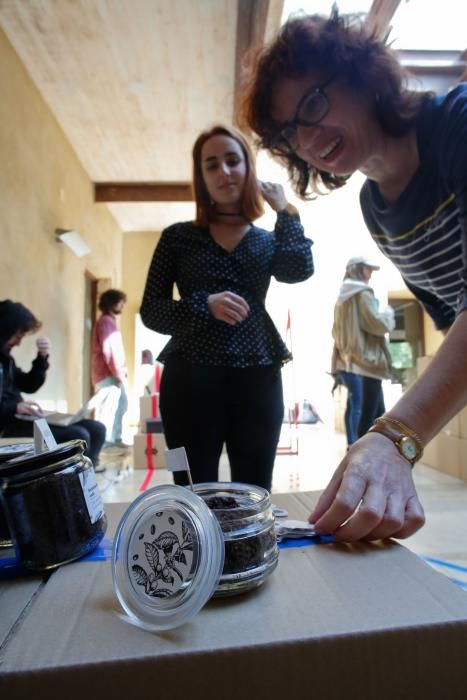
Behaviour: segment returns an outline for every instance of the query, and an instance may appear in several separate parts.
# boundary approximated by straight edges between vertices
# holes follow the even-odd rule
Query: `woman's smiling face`
[[[373,154],[375,139],[380,131],[379,125],[375,118],[373,109],[368,98],[345,86],[336,78],[320,91],[328,102],[328,110],[316,125],[308,126],[298,123],[289,144],[300,158],[316,169],[342,176],[350,175],[361,168]],[[272,116],[278,124],[286,124],[295,120],[297,116],[297,109],[305,96],[326,83],[329,77],[312,74],[296,79],[283,79],[277,83],[273,93],[272,108]]]

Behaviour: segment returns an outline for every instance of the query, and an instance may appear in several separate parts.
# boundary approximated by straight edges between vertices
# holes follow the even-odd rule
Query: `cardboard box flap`
[[[37,682],[50,698],[60,696],[65,683],[67,700],[75,700],[91,688],[113,698],[134,697],[153,688],[174,700],[190,697],[237,699],[241,690],[245,697],[270,699],[281,695],[290,698],[324,697],[328,700],[345,697],[373,698],[436,697],[465,697],[465,656],[467,652],[467,594],[395,542],[345,545],[317,545],[282,550],[278,568],[261,588],[241,596],[210,601],[189,623],[169,632],[155,634],[128,624],[114,594],[110,562],[75,562],[54,572],[17,628],[13,628],[3,649],[1,676],[9,700],[20,697]],[[274,502],[288,509],[292,518],[304,519],[316,497],[301,494],[297,497],[273,497]],[[125,507],[108,505],[110,537]]]
[[[464,592],[395,542],[383,546],[367,544],[347,545],[322,545],[281,550],[279,566],[268,582],[250,595],[213,600],[205,606],[192,621],[170,633],[152,634],[127,623],[113,592],[110,562],[79,562],[65,566],[55,572],[42,592],[39,605],[33,606],[21,627],[21,633],[11,639],[5,653],[3,670],[87,664],[111,659],[128,660],[147,655],[161,657],[175,653],[200,653],[215,649],[231,649],[304,639],[319,639],[343,635],[351,636],[383,630],[452,623],[462,617],[467,629],[467,597]]]
[[[36,594],[42,585],[43,581],[42,577],[38,576],[28,578],[22,578],[17,580],[13,587],[10,582],[4,581],[0,582],[0,649],[2,648],[9,634],[13,632],[12,628],[16,625],[19,625],[22,618],[26,613],[28,607]]]

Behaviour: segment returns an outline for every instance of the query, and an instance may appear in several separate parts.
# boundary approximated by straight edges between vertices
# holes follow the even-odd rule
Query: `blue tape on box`
[[[14,554],[11,556],[4,556],[0,557],[0,580],[15,578],[39,573],[23,567],[19,559]],[[109,561],[112,557],[113,540],[104,538],[95,550],[84,557],[76,561]]]
[[[328,534],[323,535],[316,535],[312,537],[300,538],[291,538],[282,540],[278,545],[280,549],[284,549],[289,548],[311,546],[321,544],[333,543],[335,541],[332,535]]]
[[[14,578],[37,573],[23,567],[16,556],[6,556],[0,559],[0,580]],[[318,535],[310,538],[286,539],[279,543],[279,548],[283,549],[295,547],[303,547],[329,543],[334,541],[332,535]],[[100,561],[107,561],[111,560],[113,543],[112,539],[104,538],[95,550],[79,560],[79,562]]]

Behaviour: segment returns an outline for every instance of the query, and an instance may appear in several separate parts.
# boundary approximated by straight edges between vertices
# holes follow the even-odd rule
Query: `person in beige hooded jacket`
[[[332,332],[334,343],[331,372],[335,375],[342,373],[343,384],[348,384],[345,380],[346,373],[361,376],[361,399],[360,414],[357,432],[359,437],[365,434],[376,418],[385,412],[384,398],[382,388],[382,380],[391,377],[391,360],[388,343],[385,335],[394,328],[394,313],[391,307],[380,313],[378,303],[369,282],[373,271],[379,270],[379,266],[374,264],[364,256],[356,256],[348,261],[344,278],[334,310],[334,320]]]

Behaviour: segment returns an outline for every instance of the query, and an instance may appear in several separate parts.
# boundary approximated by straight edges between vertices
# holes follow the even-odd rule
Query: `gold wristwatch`
[[[410,462],[412,468],[415,463],[420,460],[423,454],[423,446],[420,437],[403,423],[397,419],[386,417],[381,417],[376,419],[368,432],[377,432],[384,435],[393,441],[401,455]]]

